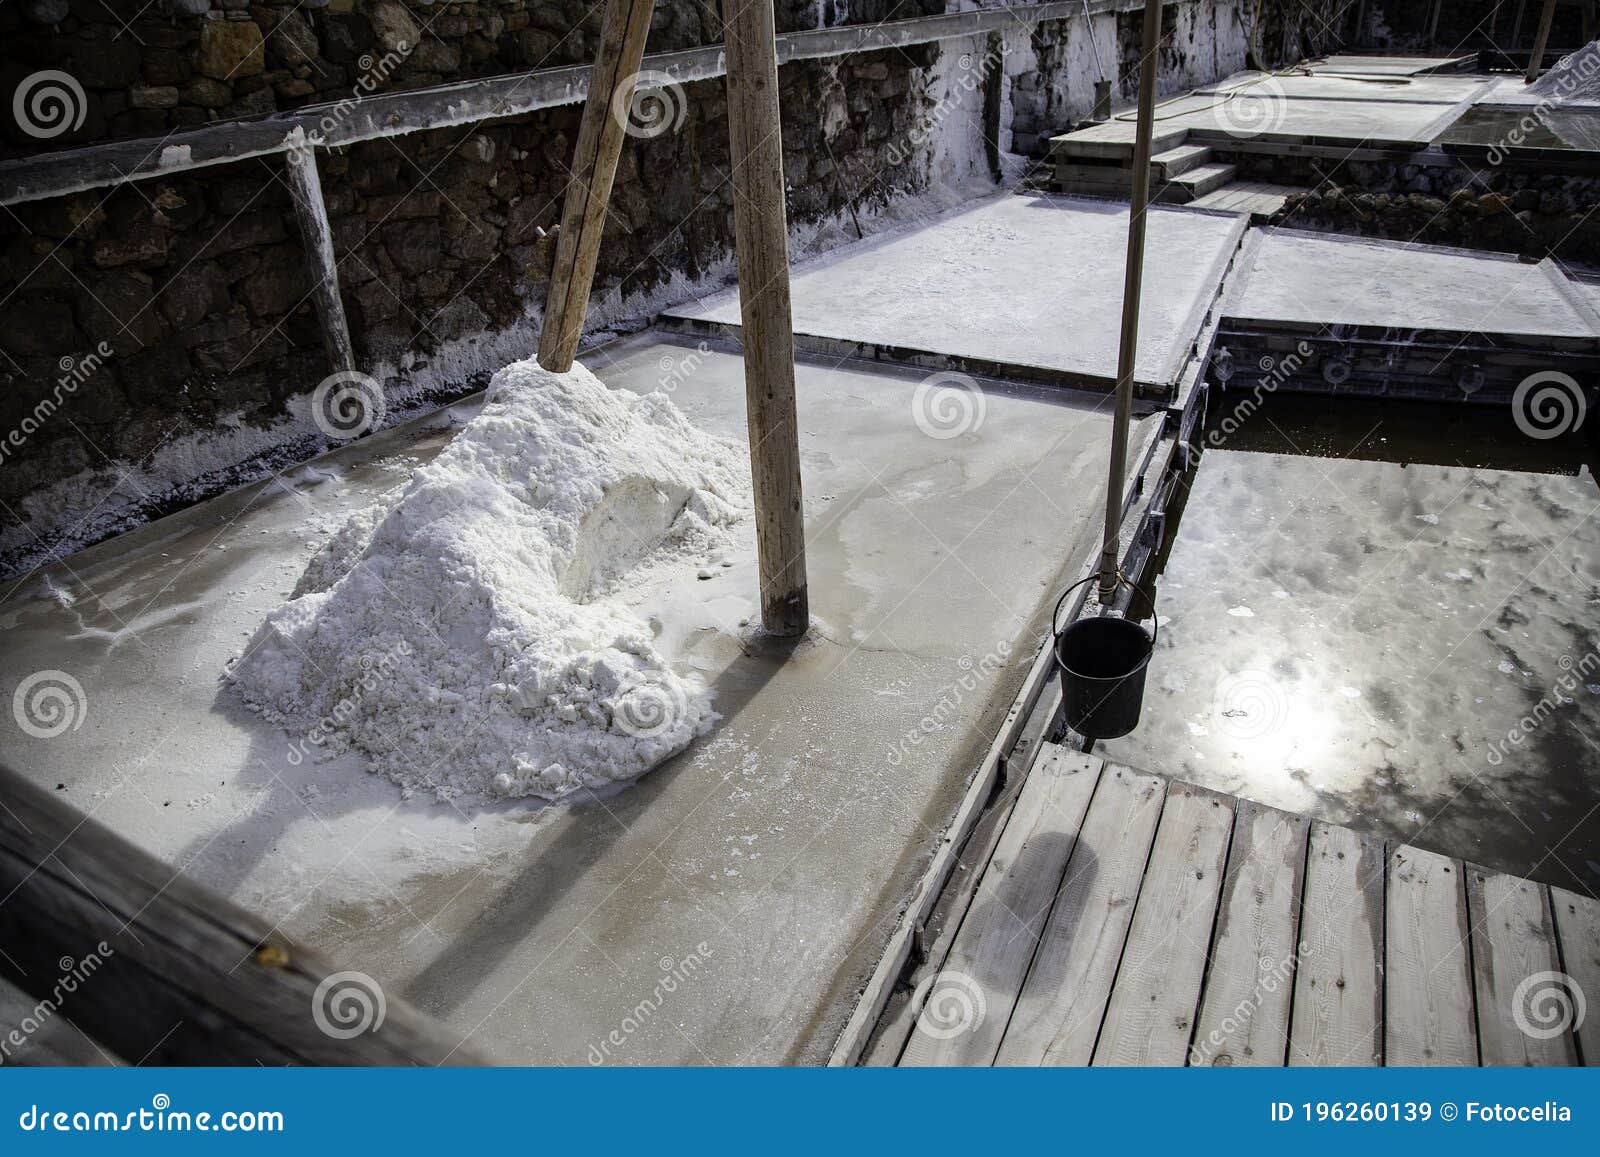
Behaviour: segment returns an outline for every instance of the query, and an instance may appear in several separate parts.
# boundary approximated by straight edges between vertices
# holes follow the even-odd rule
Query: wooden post
[[[272,926],[143,851],[15,772],[0,765],[0,970],[0,975],[40,1000],[44,1015],[64,1017],[130,1064],[230,1065],[462,1065],[482,1063],[461,1033],[429,1019],[362,973],[340,971]]]
[[[591,76],[568,182],[540,338],[538,361],[545,369],[563,374],[571,369],[581,337],[613,181],[626,134],[627,115],[614,115],[614,109],[627,109],[640,68],[655,0],[607,0],[602,20],[601,38]]]
[[[1140,70],[1138,108],[1133,166],[1117,381],[1108,480],[1103,544],[1099,567],[1098,595],[1102,606],[1113,602],[1118,585],[1121,519],[1123,512],[1123,489],[1136,361],[1148,201],[1154,109],[1162,12],[1162,0],[1146,0]]]
[[[1530,56],[1524,83],[1531,84],[1536,80],[1541,70],[1542,61],[1553,22],[1557,0],[1545,0]]]
[[[1434,0],[1429,22],[1428,37],[1428,44],[1431,49],[1437,42],[1437,30],[1442,8],[1443,0]]]
[[[794,360],[773,0],[723,0],[726,75],[738,275],[740,292],[748,424],[756,512],[763,625],[774,636],[795,636],[804,633],[809,623],[801,482],[795,397]]]
[[[309,270],[313,282],[312,297],[321,325],[331,372],[347,372],[355,370],[354,353],[340,292],[331,230],[326,211],[313,147],[301,128],[294,130],[298,137],[285,152],[286,173],[292,194]]]

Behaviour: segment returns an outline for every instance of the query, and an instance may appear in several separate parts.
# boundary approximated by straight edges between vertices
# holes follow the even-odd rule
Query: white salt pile
[[[428,789],[440,796],[549,797],[635,778],[679,751],[717,718],[699,681],[675,673],[653,645],[651,628],[609,595],[638,567],[680,556],[691,583],[696,559],[728,546],[730,528],[751,506],[738,449],[693,427],[667,397],[609,390],[581,367],[557,376],[528,360],[496,373],[483,409],[438,456],[374,509],[353,517],[312,561],[289,602],[267,617],[228,676],[248,704],[331,753],[353,748],[409,792]]]
[[[1594,105],[1600,103],[1600,41],[1595,41],[1562,58],[1524,91],[1531,96],[1537,96],[1554,104]]]

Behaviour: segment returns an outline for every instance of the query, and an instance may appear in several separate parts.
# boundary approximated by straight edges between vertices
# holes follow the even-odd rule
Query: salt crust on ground
[[[497,372],[482,410],[436,458],[372,508],[356,515],[315,555],[288,602],[267,617],[227,676],[247,704],[331,754],[353,747],[409,793],[430,790],[440,797],[556,797],[635,778],[684,748],[715,721],[709,694],[696,678],[677,675],[653,644],[651,628],[613,596],[626,576],[642,566],[678,556],[691,583],[695,559],[725,548],[751,502],[741,449],[694,428],[665,395],[609,390],[581,366],[557,376],[529,360]]]

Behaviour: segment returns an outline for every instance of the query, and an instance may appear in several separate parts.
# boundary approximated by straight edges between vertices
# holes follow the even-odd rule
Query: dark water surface
[[[1139,730],[1096,749],[1110,758],[1592,894],[1600,891],[1600,499],[1591,431],[1543,442],[1520,433],[1506,410],[1385,401],[1271,398],[1232,435],[1223,439],[1215,417],[1232,413],[1229,398],[1213,404],[1213,426],[1156,593],[1162,627]]]

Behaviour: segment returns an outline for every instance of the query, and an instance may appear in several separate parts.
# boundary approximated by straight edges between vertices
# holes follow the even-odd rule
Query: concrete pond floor
[[[1105,201],[1001,193],[914,227],[851,245],[795,268],[792,291],[796,334],[1062,373],[1115,385],[1128,223],[1127,206]],[[1148,215],[1149,251],[1160,256],[1159,274],[1144,279],[1135,374],[1139,383],[1174,383],[1239,239],[1239,222],[1230,215],[1155,206]],[[731,289],[667,311],[666,317],[724,326],[740,324],[738,291]]]
[[[756,580],[748,558],[704,582],[691,571],[639,595],[642,605],[673,609],[676,652],[715,686],[722,722],[689,750],[622,791],[566,806],[443,804],[402,795],[351,755],[325,762],[298,758],[294,738],[241,708],[218,680],[263,616],[285,598],[319,544],[344,520],[431,458],[473,409],[467,402],[104,543],[28,578],[0,604],[0,685],[12,690],[35,671],[65,672],[84,690],[77,727],[47,739],[24,734],[11,711],[0,717],[0,758],[119,833],[458,1029],[468,1047],[507,1063],[760,1063],[822,1061],[1026,671],[1055,594],[1096,536],[1110,421],[1103,397],[985,384],[962,429],[930,424],[920,373],[803,360],[797,372],[814,633],[792,649],[764,644],[739,622],[756,614]],[[729,350],[645,333],[583,358],[612,387],[667,391],[692,420],[723,437],[744,440],[743,365]]]
[[[1594,477],[1600,454],[1582,434],[1551,442],[1523,437],[1502,411],[1435,404],[1272,398],[1236,433],[1202,455],[1155,596],[1163,623],[1138,730],[1096,747],[1096,754],[1299,813],[1374,832],[1590,895],[1600,892],[1600,492]],[[1225,394],[1212,411],[1230,413]]]

